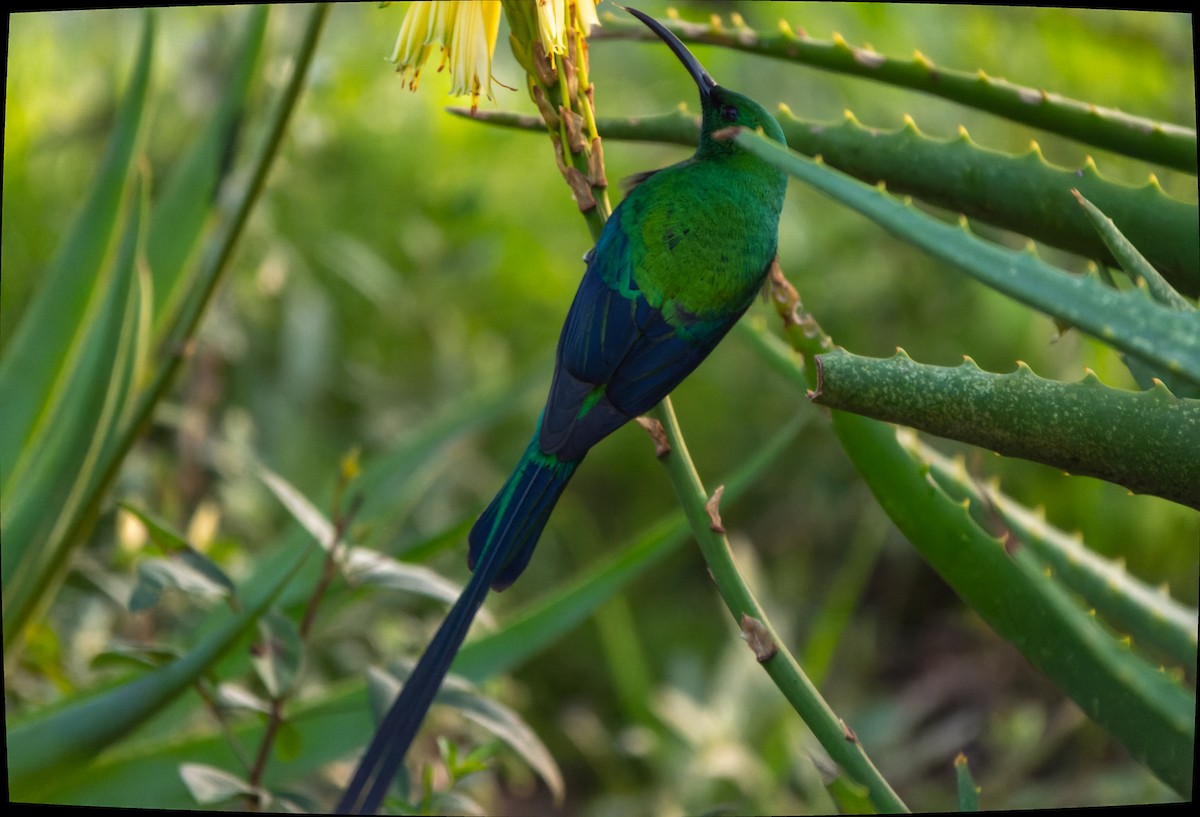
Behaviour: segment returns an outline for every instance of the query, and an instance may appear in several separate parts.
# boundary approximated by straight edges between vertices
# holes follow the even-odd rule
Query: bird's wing
[[[569,312],[559,342],[556,368],[543,418],[540,438],[542,449],[564,460],[579,460],[589,448],[613,430],[654,406],[697,366],[740,315],[740,310],[716,321],[700,321],[673,310],[669,319],[649,302],[633,280],[628,239],[614,213],[589,259],[589,265]]]

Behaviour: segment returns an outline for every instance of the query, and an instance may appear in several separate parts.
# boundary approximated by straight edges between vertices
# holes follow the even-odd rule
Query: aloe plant
[[[850,113],[831,123],[780,112],[790,152],[746,132],[734,138],[828,198],[873,220],[885,246],[912,245],[982,286],[1109,349],[1138,390],[1111,381],[1112,369],[1045,378],[1018,360],[994,373],[967,361],[951,367],[839,348],[797,298],[807,276],[782,256],[769,295],[778,317],[744,320],[733,340],[780,376],[795,415],[719,481],[701,476],[707,456],[668,401],[656,412],[672,451],[659,459],[679,506],[607,543],[602,554],[509,609],[502,604],[460,654],[442,703],[474,720],[488,737],[471,751],[443,738],[436,751],[449,783],[436,782],[429,765],[399,789],[410,810],[482,811],[465,780],[511,752],[557,797],[563,772],[522,709],[500,705],[492,683],[566,641],[584,622],[595,621],[621,712],[643,730],[662,714],[646,668],[617,669],[651,637],[621,595],[696,539],[727,610],[728,657],[762,669],[793,716],[746,748],[786,758],[771,769],[825,809],[897,811],[925,807],[922,791],[889,773],[898,764],[861,702],[838,692],[834,656],[853,648],[849,626],[883,546],[882,514],[971,610],[1164,784],[1186,798],[1192,784],[1197,612],[1088,545],[1102,530],[1065,531],[1009,495],[978,458],[950,460],[931,436],[1109,482],[1195,509],[1200,501],[1200,256],[1196,204],[1173,197],[1143,164],[1132,187],[1112,169],[1123,158],[1195,174],[1195,131],[973,71],[874,52],[835,35],[819,40],[790,26],[752,28],[736,14],[726,21],[667,23],[686,42],[926,93],[1115,154],[1057,165],[1036,145],[1005,153],[967,134],[937,139],[897,110],[889,127],[868,127]],[[478,509],[447,492],[447,472],[478,472],[482,455],[461,453],[475,434],[527,416],[548,362],[533,362],[476,389],[438,381],[451,398],[432,413],[422,398],[407,406],[401,442],[313,476],[250,460],[264,496],[288,513],[288,528],[258,544],[235,576],[192,547],[186,531],[111,488],[136,441],[171,415],[168,394],[231,263],[305,83],[329,7],[307,11],[286,79],[263,118],[246,101],[263,90],[268,11],[241,11],[237,53],[206,123],[161,183],[144,173],[153,104],[161,12],[148,12],[104,156],[81,209],[0,359],[5,668],[40,659],[45,623],[72,564],[88,578],[88,544],[112,500],[149,529],[156,556],[137,560],[131,605],[161,611],[183,595],[189,621],[182,641],[110,645],[101,660],[123,670],[100,685],[64,691],[53,706],[16,705],[7,727],[12,797],[33,801],[144,807],[328,808],[340,766],[372,731],[371,718],[405,672],[392,631],[380,641],[363,632],[366,604],[446,603],[459,585],[422,563],[460,545]],[[536,114],[451,108],[460,119],[548,135],[547,170],[560,175],[593,236],[611,209],[603,156],[618,140],[694,145],[696,119],[684,109],[654,116],[616,117],[617,98],[587,60],[612,40],[644,38],[644,31],[611,15],[567,54],[538,52],[536,4],[505,3],[513,50]],[[815,467],[794,444],[800,434],[839,445],[875,499],[822,600],[769,598],[722,527],[762,513],[743,498],[781,495],[780,472]],[[946,802],[968,811],[990,803],[988,761],[945,754]],[[403,274],[382,285],[363,254],[335,259],[352,287],[386,297],[379,310],[414,310]],[[415,254],[438,244],[437,232],[421,221],[398,241]],[[805,528],[807,508],[771,507],[793,532]],[[474,304],[450,264],[445,300]],[[1084,276],[1062,269],[1060,249],[1095,262]],[[811,613],[807,641],[790,634],[792,609]],[[390,606],[371,620],[419,634]],[[229,150],[251,136],[257,149],[232,163]],[[470,370],[460,341],[445,368]],[[460,214],[474,206],[469,196],[434,212]],[[783,229],[810,229],[816,214],[804,212]],[[744,88],[762,100],[798,89]],[[404,145],[413,154],[440,149],[434,139]],[[639,449],[643,470],[655,474],[649,442]],[[451,309],[444,336],[463,330]],[[1051,250],[1010,249],[1027,239]],[[956,315],[929,331],[952,333]]]

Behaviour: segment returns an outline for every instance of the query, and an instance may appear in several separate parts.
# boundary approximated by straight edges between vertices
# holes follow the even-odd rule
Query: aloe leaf
[[[942,140],[923,135],[909,116],[896,131],[865,127],[849,112],[837,123],[799,119],[783,106],[775,113],[791,149],[810,158],[819,156],[829,166],[871,184],[885,182],[889,190],[967,215],[972,219],[1022,234],[1042,243],[1112,265],[1117,260],[1085,215],[1071,204],[1070,193],[1075,188],[1111,216],[1120,229],[1179,290],[1191,296],[1200,296],[1200,223],[1197,206],[1168,196],[1153,176],[1141,187],[1132,187],[1105,177],[1090,158],[1078,169],[1048,163],[1035,143],[1024,155],[1012,155],[980,146],[961,127],[957,138]],[[597,129],[604,139],[667,142],[693,147],[699,136],[699,117],[681,109],[666,114],[628,118],[598,118]],[[541,133],[546,129],[540,117],[511,113],[450,107],[449,112],[478,122]]]
[[[62,514],[62,524],[55,535],[62,542],[82,542],[96,516],[101,495],[113,479],[124,455],[130,448],[172,380],[209,297],[224,269],[238,237],[261,190],[269,167],[304,82],[306,72],[329,9],[327,5],[317,4],[312,9],[294,68],[271,120],[267,139],[256,157],[252,182],[237,203],[236,212],[206,257],[200,278],[189,291],[186,308],[174,324],[172,336],[163,346],[164,355],[155,361],[155,367],[138,380],[145,387],[132,395],[121,393],[120,426],[100,440],[99,455],[87,472],[87,480],[76,483],[81,489],[72,494],[72,512]],[[18,628],[28,615],[31,604],[28,592],[20,595],[19,615],[8,616],[9,596],[5,595],[5,618],[6,650],[15,642],[6,635]],[[62,548],[46,547],[41,561],[56,557],[61,564]],[[139,330],[145,328],[147,321],[144,307],[136,311]],[[32,596],[48,596],[44,582]],[[9,557],[6,536],[5,559]],[[144,350],[144,342],[137,346]]]
[[[111,266],[111,251],[128,195],[133,163],[141,138],[145,103],[150,82],[155,26],[154,13],[147,11],[129,82],[117,112],[115,126],[86,198],[47,270],[0,362],[0,393],[5,394],[5,408],[0,425],[0,493],[6,497],[17,480],[35,459],[34,444],[46,437],[46,424],[63,399],[66,386],[84,351],[83,339],[106,292],[110,276],[103,271]]]
[[[321,3],[313,8],[295,66],[269,124],[267,138],[254,163],[250,185],[237,203],[236,211],[206,257],[197,280],[193,282],[178,318],[172,324],[170,339],[161,346],[166,353],[153,370],[141,377],[138,365],[133,367],[146,387],[134,396],[119,394],[120,422],[116,431],[99,440],[98,456],[89,455],[89,470],[72,493],[69,512],[62,513],[54,537],[64,543],[81,541],[96,516],[100,496],[116,474],[117,468],[171,382],[202,313],[264,183],[266,174],[299,94],[329,8]],[[48,603],[48,590],[56,565],[63,564],[63,546],[39,548],[38,568],[18,593],[9,593],[7,584],[12,573],[7,566],[17,558],[10,550],[10,537],[20,546],[29,540],[6,535],[4,552],[6,589],[4,627],[8,652],[16,642],[9,634],[17,632],[37,603]],[[137,311],[139,330],[148,323],[144,306]],[[137,348],[146,349],[143,337]]]
[[[865,358],[840,349],[818,356],[818,384],[811,397],[819,404],[910,427],[993,450],[998,453],[1044,463],[1078,475],[1092,476],[1125,486],[1133,492],[1154,494],[1200,510],[1200,400],[1178,399],[1160,384],[1148,391],[1134,392],[1105,387],[1090,371],[1080,382],[1063,383],[1038,377],[1022,362],[1013,373],[1000,375],[983,372],[970,358],[956,368],[917,364],[902,351],[889,359]]]
[[[1159,273],[1117,226],[1115,222],[1077,190],[1072,191],[1100,236],[1124,270],[1135,282],[1144,281],[1152,296],[1160,303],[1179,310],[1193,311],[1197,308],[1181,296]]]
[[[962,599],[1033,664],[1052,679],[1095,721],[1122,743],[1133,756],[1184,797],[1191,792],[1196,699],[1165,672],[1146,663],[1084,611],[1045,573],[1036,558],[1021,547],[1010,553],[1001,542],[980,528],[967,509],[928,479],[930,465],[899,443],[896,432],[882,423],[845,412],[833,412],[834,429],[853,462],[895,524]]]
[[[852,46],[836,33],[829,41],[816,40],[781,21],[778,33],[763,34],[742,24],[727,29],[716,17],[707,25],[664,19],[663,24],[686,43],[716,45],[860,77],[933,95],[1098,147],[1195,174],[1197,170],[1197,146],[1195,129],[1136,116],[988,76],[982,70],[974,73],[940,67],[918,52],[908,61]],[[657,42],[653,33],[634,22],[609,14],[602,27],[592,34],[591,40],[630,39]]]
[[[1115,347],[1200,385],[1200,317],[1163,307],[1138,290],[1117,291],[1088,276],[1073,276],[1042,262],[1034,253],[1009,250],[972,235],[963,225],[953,226],[921,213],[877,188],[865,185],[778,145],[757,133],[741,132],[733,138],[748,151],[872,219],[898,237],[951,264],[990,287],[1072,325]]]
[[[1104,560],[1085,547],[1078,535],[1069,535],[1047,523],[1042,513],[1036,513],[1008,498],[997,489],[969,477],[960,463],[953,463],[914,438],[907,443],[930,465],[933,478],[955,501],[964,502],[981,527],[989,527],[999,518],[1006,530],[1023,543],[1068,586],[1109,619],[1117,630],[1130,633],[1136,642],[1163,652],[1183,667],[1195,665],[1197,650],[1197,611],[1176,602],[1163,590],[1153,590],[1129,575],[1120,564]],[[806,381],[805,373],[793,349],[763,327],[741,322],[757,351],[783,376],[799,388],[817,385]]]
[[[1135,647],[1156,650],[1182,667],[1195,667],[1197,659],[1197,610],[1176,602],[1164,588],[1154,590],[1126,572],[1122,563],[1105,559],[1085,546],[1080,535],[1071,536],[1049,524],[1043,514],[1033,512],[1008,497],[993,485],[984,485],[971,478],[961,461],[952,462],[915,438],[906,443],[931,465],[931,474],[941,488],[957,501],[966,501],[978,524],[986,527],[999,520],[1007,532],[1037,555],[1038,559],[1067,587],[1077,593],[1119,632],[1129,633]]]
[[[924,135],[910,117],[895,131],[864,127],[848,112],[841,123],[804,122],[785,110],[778,113],[791,149],[807,156],[820,156],[828,165],[868,183],[885,182],[889,190],[967,215],[972,219],[1010,230],[1057,248],[1110,264],[1116,261],[1112,247],[1100,239],[1086,215],[1073,205],[1072,190],[1077,190],[1106,211],[1130,240],[1145,250],[1147,256],[1184,291],[1200,296],[1200,218],[1197,206],[1168,196],[1152,174],[1142,186],[1129,186],[1105,177],[1090,157],[1079,168],[1058,166],[1047,161],[1036,142],[1023,154],[1012,155],[980,146],[960,126],[957,138],[942,140]]]
[[[1158,302],[1170,308],[1195,313],[1196,307],[1179,294],[1122,232],[1115,222],[1077,190],[1072,190],[1082,209],[1107,247],[1111,250],[1116,260],[1137,287],[1143,288]],[[1200,388],[1159,369],[1149,366],[1142,360],[1124,353],[1122,357],[1133,378],[1144,388],[1152,388],[1157,380],[1162,381],[1179,397],[1200,398]],[[1182,282],[1191,295],[1190,284],[1200,283],[1200,271]],[[1184,235],[1200,236],[1200,230],[1194,230]],[[1165,242],[1174,247],[1183,242],[1175,240]]]
[[[9,732],[10,747],[21,745],[21,758],[9,766],[15,791],[37,791],[53,785],[53,775],[62,773],[62,764],[73,765],[111,744],[178,695],[229,646],[254,615],[242,615],[234,625],[219,624],[203,636],[198,647],[184,659],[120,687],[29,716]],[[110,483],[123,456],[169,384],[197,322],[259,193],[304,79],[330,7],[319,3],[311,12],[295,66],[269,124],[267,139],[256,160],[250,185],[237,204],[237,211],[202,267],[202,276],[178,321],[165,358],[149,378],[149,385],[121,412],[122,423],[115,442],[107,440],[77,502],[78,509],[60,538],[64,541],[77,541],[94,517],[100,493]],[[21,593],[20,616],[9,616],[11,595],[5,587],[5,647],[14,643],[9,634],[37,603],[47,601],[44,586]],[[280,575],[291,576],[292,566],[275,564],[276,570],[255,586],[282,589],[276,582]],[[145,309],[137,309],[137,324],[144,328]],[[10,539],[6,532],[4,553],[8,559]],[[12,574],[5,570],[6,583]]]

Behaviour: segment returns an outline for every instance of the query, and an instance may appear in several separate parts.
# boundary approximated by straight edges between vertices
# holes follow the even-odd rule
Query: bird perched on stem
[[[759,103],[718,85],[676,36],[652,18],[630,7],[629,11],[667,44],[698,86],[701,105],[701,135],[695,155],[681,162],[643,175],[607,221],[594,248],[586,256],[587,268],[562,329],[550,392],[529,445],[511,475],[469,533],[469,564],[474,573],[384,718],[337,808],[339,812],[372,813],[378,808],[489,589],[504,590],[523,572],[559,496],[591,447],[619,427],[652,408],[697,367],[753,302],[776,255],[778,224],[786,190],[786,175],[741,149],[728,138],[733,127],[759,129],[776,142],[786,143],[780,125]]]

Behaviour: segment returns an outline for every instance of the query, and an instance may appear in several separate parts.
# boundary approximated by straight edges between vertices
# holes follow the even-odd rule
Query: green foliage
[[[1194,130],[1194,82],[1187,18],[1153,13],[991,7],[745,4],[745,22],[672,23],[721,84],[803,113],[780,115],[793,153],[776,158],[806,182],[792,185],[780,237],[782,269],[804,295],[806,313],[781,279],[765,304],[676,392],[671,433],[688,437],[658,468],[641,429],[622,430],[593,451],[557,510],[525,579],[488,603],[391,804],[406,812],[513,811],[562,786],[571,813],[822,813],[904,807],[1021,808],[1156,802],[1187,796],[1194,711],[1198,515],[1173,501],[1126,492],[1151,470],[1159,493],[1194,490],[1198,259]],[[607,203],[604,183],[565,115],[549,144],[543,112],[523,91],[535,53],[496,46],[496,78],[519,89],[476,118],[540,131],[536,136],[444,115],[443,78],[429,68],[418,95],[403,94],[385,60],[401,17],[368,5],[306,8],[81,12],[14,15],[7,103],[0,338],[0,461],[9,765],[14,799],[83,805],[327,810],[374,724],[373,715],[463,582],[464,534],[520,453],[543,396],[559,327]],[[618,177],[684,158],[696,124],[676,103],[694,93],[671,59],[608,5],[585,72],[615,203]],[[1059,473],[1076,461],[1045,457],[1043,412],[1070,403],[1084,427],[1128,407],[1103,454],[1068,430],[1054,441],[1121,484]],[[830,338],[824,374],[851,363],[873,372],[873,389],[843,392],[941,440],[809,403]],[[701,540],[721,596],[754,600],[750,622],[725,613],[690,539]],[[968,411],[989,387],[1026,395],[986,421]],[[1179,443],[1150,466],[1140,444],[1173,430]],[[582,220],[565,178],[604,204]],[[715,532],[700,484],[725,485]],[[899,413],[936,395],[938,424]],[[759,670],[757,621],[780,650]],[[1002,458],[994,434],[1027,428]],[[580,101],[550,85],[549,107]],[[511,28],[528,45],[528,8]]]

